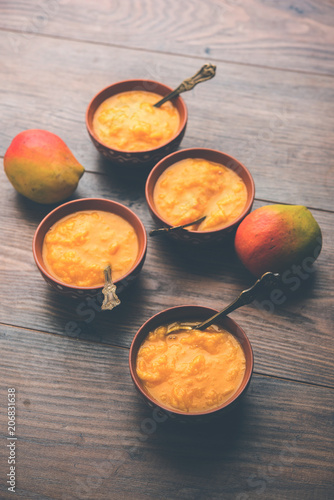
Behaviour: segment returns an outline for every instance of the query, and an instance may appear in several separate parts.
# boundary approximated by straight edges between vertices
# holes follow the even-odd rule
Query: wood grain
[[[133,8],[133,2],[117,2],[105,0],[97,3],[92,0],[86,1],[84,9],[80,0],[65,1],[61,0],[22,1],[1,3],[0,12],[0,27],[13,30],[9,35],[12,47],[20,47],[18,33],[34,33],[101,43],[111,46],[120,46],[156,52],[210,58],[216,60],[311,72],[334,74],[333,53],[334,29],[333,25],[334,7],[331,2],[313,0],[306,2],[291,3],[286,0],[210,0],[205,2],[194,0],[185,4],[176,0],[161,2],[150,0],[140,1],[140,8]]]
[[[18,479],[16,496],[20,498],[51,499],[145,499],[161,498],[165,499],[246,498],[254,499],[258,496],[274,499],[290,498],[324,500],[330,498],[333,464],[328,450],[332,437],[330,427],[331,405],[333,390],[255,375],[242,406],[224,421],[198,427],[189,427],[164,420],[145,405],[134,390],[128,370],[128,350],[14,328],[2,329],[0,340],[2,356],[0,399],[3,407],[6,403],[8,387],[17,387],[17,433]],[[5,485],[0,483],[1,499],[9,498]],[[5,415],[1,413],[1,428],[6,429]],[[6,440],[3,435],[0,450],[4,454]]]
[[[334,89],[331,78],[274,71],[266,69],[223,64],[218,66],[216,77],[184,95],[189,111],[188,127],[181,147],[207,147],[221,150],[237,158],[249,168],[255,180],[257,198],[271,201],[302,204],[315,208],[332,210],[334,189],[333,165],[334,149],[332,138],[334,127]],[[0,51],[6,55],[0,69],[0,105],[5,126],[0,131],[0,155],[4,154],[13,137],[22,130],[30,128],[43,128],[58,134],[88,170],[104,172],[106,168],[89,139],[85,126],[85,112],[89,102],[96,92],[115,81],[134,78],[151,78],[163,81],[174,87],[186,76],[193,74],[203,62],[188,59],[144,53],[128,50],[61,40],[47,39],[33,36],[26,41],[23,37],[20,52],[12,54],[8,49],[6,37],[0,39]]]
[[[1,200],[0,223],[2,230],[2,241],[0,245],[4,266],[0,288],[2,322],[72,337],[127,347],[141,324],[154,314],[166,308],[179,304],[201,304],[222,309],[244,289],[250,286],[254,280],[237,260],[231,242],[226,246],[201,251],[180,247],[167,238],[149,238],[147,258],[139,279],[123,294],[121,306],[110,312],[100,312],[98,303],[70,300],[61,296],[44,282],[34,262],[31,249],[32,238],[38,224],[51,207],[42,207],[27,200],[17,194],[2,173],[1,183],[3,196]],[[295,291],[287,290],[285,303],[280,306],[268,304],[266,296],[256,303],[234,312],[232,316],[247,331],[255,351],[255,368],[258,373],[265,373],[333,386],[334,380],[331,365],[333,353],[332,331],[331,327],[332,317],[334,265],[331,250],[333,246],[333,220],[331,214],[316,210],[314,214],[322,228],[324,237],[324,247],[314,267],[315,272],[307,275],[306,279],[299,279],[299,287]],[[113,199],[129,206],[143,221],[148,232],[154,225],[148,212],[142,189],[114,176],[85,173],[76,194],[79,198],[99,196]],[[298,283],[290,282],[294,289]],[[307,363],[311,355],[313,364]]]
[[[189,250],[165,238],[149,238],[147,258],[139,279],[121,296],[122,304],[115,311],[100,312],[98,302],[66,300],[44,282],[35,265],[30,247],[37,224],[53,207],[36,205],[16,193],[0,168],[0,378],[0,408],[7,408],[7,387],[17,388],[17,497],[26,500],[159,500],[260,500],[330,500],[333,490],[333,438],[331,425],[333,398],[333,215],[334,173],[333,2],[272,0],[144,1],[42,0],[38,2],[19,0],[0,2],[0,105],[2,124],[0,128],[0,154],[2,158],[13,137],[22,130],[32,128],[47,129],[61,136],[87,170],[72,198],[95,196],[114,199],[132,208],[143,221],[148,232],[154,226],[146,207],[144,195],[145,176],[137,179],[110,167],[99,155],[88,138],[84,118],[88,102],[100,89],[118,80],[136,78],[154,79],[176,87],[184,78],[194,74],[205,61],[217,64],[217,76],[184,95],[190,116],[182,147],[209,147],[227,152],[249,167],[257,186],[254,208],[271,202],[308,205],[321,227],[324,240],[322,251],[312,270],[285,284],[283,305],[265,297],[231,314],[250,337],[255,357],[255,372],[242,406],[223,421],[200,427],[179,426],[147,408],[133,387],[128,368],[129,346],[138,328],[149,317],[167,307],[186,302],[221,308],[255,281],[237,259],[231,242],[208,249]],[[7,411],[0,411],[0,499],[12,499],[7,489]]]

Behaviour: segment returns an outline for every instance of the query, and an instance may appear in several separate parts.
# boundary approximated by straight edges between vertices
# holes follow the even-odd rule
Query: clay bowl
[[[49,213],[41,222],[37,228],[33,240],[33,253],[36,264],[46,282],[59,292],[70,296],[74,298],[94,297],[102,291],[103,286],[87,287],[81,287],[64,283],[52,276],[47,270],[43,261],[42,252],[44,237],[52,225],[62,218],[77,211],[88,210],[100,210],[110,212],[120,216],[129,222],[135,230],[139,241],[139,249],[137,258],[133,266],[128,273],[118,280],[114,280],[117,290],[117,294],[121,293],[138,275],[145,261],[147,246],[147,238],[145,228],[141,221],[135,213],[125,206],[112,200],[96,198],[87,198],[71,201],[61,205]]]
[[[105,88],[95,95],[89,104],[86,113],[86,126],[90,137],[93,143],[102,156],[108,159],[109,161],[122,167],[122,171],[132,173],[143,171],[147,172],[148,169],[153,167],[159,160],[177,149],[184,135],[186,128],[188,115],[186,105],[183,99],[179,96],[171,101],[177,109],[180,116],[180,124],[177,133],[166,143],[159,147],[144,151],[136,151],[128,152],[109,147],[99,140],[93,128],[93,120],[94,114],[101,103],[108,98],[112,96],[126,91],[139,90],[147,91],[157,93],[163,97],[170,93],[173,89],[161,83],[149,80],[135,79],[137,80],[126,80],[115,83]]]
[[[246,359],[246,368],[243,380],[239,388],[235,394],[223,404],[214,409],[200,413],[187,413],[177,410],[172,410],[159,402],[146,392],[136,372],[136,361],[138,352],[142,343],[150,331],[161,325],[172,323],[175,321],[203,321],[219,311],[208,307],[188,305],[174,307],[161,311],[143,324],[136,334],[132,342],[129,355],[129,363],[131,376],[136,389],[150,407],[159,409],[165,413],[172,419],[182,422],[190,423],[201,423],[225,416],[238,405],[246,391],[250,382],[253,370],[253,354],[251,345],[245,333],[235,321],[228,317],[222,318],[217,320],[216,324],[223,327],[237,338],[241,345],[244,351]]]
[[[146,182],[145,193],[146,199],[151,216],[156,223],[158,227],[169,227],[170,223],[159,215],[154,203],[153,195],[156,182],[162,173],[169,167],[175,163],[188,158],[199,158],[214,162],[225,166],[236,172],[242,179],[246,186],[248,194],[246,205],[240,216],[229,224],[220,229],[209,231],[193,231],[186,229],[179,230],[174,232],[166,233],[178,240],[195,244],[204,244],[223,240],[234,234],[239,224],[251,210],[253,204],[255,193],[255,187],[253,179],[247,168],[237,160],[228,154],[215,150],[203,148],[193,148],[182,150],[175,152],[159,161],[151,171]]]

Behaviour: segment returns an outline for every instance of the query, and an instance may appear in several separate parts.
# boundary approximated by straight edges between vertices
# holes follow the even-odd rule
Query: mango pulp
[[[86,210],[66,216],[51,227],[44,238],[43,247],[43,260],[49,273],[66,284],[83,287],[104,286],[104,269],[111,263],[113,281],[117,280],[126,274],[133,266],[137,258],[139,246],[137,236],[134,229],[128,221],[115,214],[99,210],[93,211]]]
[[[199,158],[189,158],[180,161],[167,168],[158,179],[154,189],[153,198],[156,210],[163,219],[171,225],[180,225],[193,222],[206,214],[206,218],[200,225],[188,227],[192,230],[207,231],[220,229],[237,219],[244,209],[247,201],[247,189],[243,181],[236,172],[222,165]]]
[[[107,146],[120,150],[129,152],[134,151],[145,151],[159,147],[169,141],[176,133],[178,129],[180,121],[179,113],[174,105],[169,101],[158,108],[152,106],[161,99],[161,95],[152,92],[142,91],[126,91],[115,95],[103,101],[96,111],[93,120],[93,128],[99,140]]]
[[[145,390],[159,403],[163,404],[167,408],[180,410],[186,412],[198,413],[218,407],[231,397],[239,388],[244,376],[246,364],[245,355],[238,340],[230,333],[218,326],[210,326],[206,331],[194,330],[181,330],[166,335],[168,325],[161,326],[150,332],[142,344],[137,355],[136,370]]]

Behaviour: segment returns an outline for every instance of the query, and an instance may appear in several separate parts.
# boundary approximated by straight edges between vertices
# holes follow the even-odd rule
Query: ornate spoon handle
[[[252,287],[241,292],[237,298],[230,304],[224,309],[213,316],[207,320],[201,323],[195,327],[196,329],[203,330],[212,324],[219,317],[228,315],[229,313],[242,306],[251,303],[257,297],[259,289],[266,285],[272,287],[279,282],[280,276],[278,273],[266,272],[268,273],[263,274],[260,279],[258,279]]]
[[[105,285],[102,291],[104,298],[101,308],[101,310],[110,310],[120,304],[120,301],[116,293],[116,287],[112,280],[111,275],[111,267],[110,265],[104,270],[105,280]]]
[[[177,322],[171,325],[167,330],[166,336],[175,331],[186,330],[204,330],[213,323],[219,317],[223,317],[229,314],[229,313],[242,306],[250,303],[256,298],[260,289],[267,286],[271,288],[280,284],[280,274],[277,273],[267,272],[258,279],[251,288],[242,291],[236,299],[221,311],[203,322],[199,324],[180,324]]]
[[[156,103],[153,107],[160,107],[164,103],[169,100],[177,96],[181,93],[193,89],[193,87],[199,83],[210,79],[215,76],[216,66],[209,64],[205,64],[196,74],[189,78],[185,80],[172,92]]]

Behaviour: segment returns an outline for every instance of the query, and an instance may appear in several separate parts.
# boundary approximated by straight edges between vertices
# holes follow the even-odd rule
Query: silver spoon
[[[180,93],[191,90],[194,86],[201,82],[211,79],[215,76],[216,66],[209,64],[205,64],[196,74],[189,78],[185,80],[174,90],[169,94],[152,106],[156,107],[160,107],[162,104],[171,99],[178,96]]]
[[[212,324],[219,318],[228,315],[229,313],[242,306],[251,303],[257,297],[260,290],[267,286],[272,287],[279,284],[280,276],[278,273],[267,272],[258,279],[251,288],[242,291],[236,299],[221,311],[203,322],[195,325],[184,325],[175,323],[167,330],[166,335],[177,330],[190,330],[194,329],[199,330],[204,330]]]
[[[149,235],[152,236],[166,232],[172,232],[192,225],[199,224],[206,218],[206,216],[202,216],[202,217],[192,222],[177,226],[164,227],[156,229],[153,230],[149,232]]]

